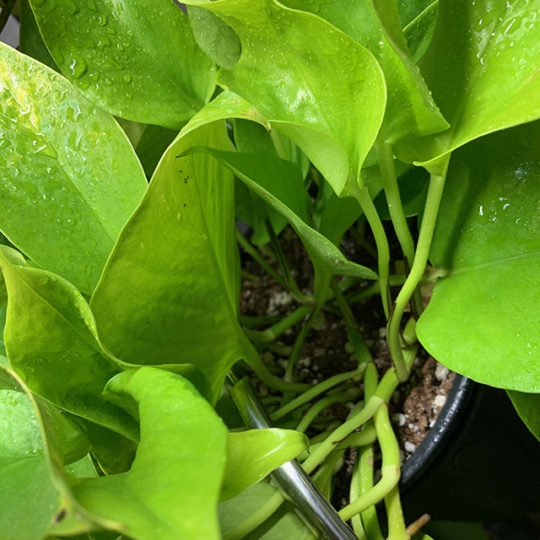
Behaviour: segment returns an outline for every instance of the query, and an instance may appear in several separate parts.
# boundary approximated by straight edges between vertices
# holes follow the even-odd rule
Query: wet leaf
[[[371,52],[380,64],[384,73],[388,96],[382,134],[385,141],[392,143],[408,138],[442,131],[450,127],[439,111],[418,69],[409,54],[399,19],[399,14],[396,2],[384,2],[373,0],[335,0],[329,3],[325,0],[317,0],[307,3],[301,0],[284,0],[288,6],[309,11],[318,15],[351,37]]]
[[[64,78],[43,65],[0,43],[0,198],[0,228],[10,241],[39,265],[66,277],[86,293],[91,293],[120,230],[144,194],[146,183],[142,169],[127,139],[112,117],[90,104]]]
[[[540,114],[540,79],[537,75],[540,42],[537,37],[540,30],[540,1],[525,2],[518,0],[478,0],[473,3],[468,0],[440,0],[437,24],[432,42],[420,64],[422,72],[437,104],[452,127],[443,133],[413,140],[403,145],[398,154],[403,160],[420,162],[428,166],[433,165],[438,158],[472,140],[492,132],[535,120]]]
[[[540,392],[540,292],[537,272],[540,262],[540,186],[537,180],[540,167],[537,150],[540,146],[540,123],[536,122],[493,135],[466,146],[452,157],[430,257],[433,264],[447,273],[435,286],[432,299],[417,325],[418,338],[430,354],[449,368],[484,384],[524,392]]]
[[[234,29],[242,44],[242,55],[233,70],[221,70],[218,81],[224,87],[240,95],[259,109],[270,121],[273,127],[293,140],[306,154],[332,185],[338,195],[349,189],[355,189],[362,164],[375,138],[383,116],[385,103],[384,81],[379,66],[370,53],[355,41],[312,14],[291,10],[272,0],[253,2],[249,0],[226,0],[213,3],[189,2],[185,3],[199,5],[217,15]]]
[[[157,540],[168,540],[175,538],[209,540],[218,538],[217,505],[225,461],[227,429],[210,405],[189,382],[178,375],[151,367],[123,372],[111,380],[107,386],[106,392],[109,399],[131,412],[140,420],[141,437],[134,462],[128,472],[84,481],[73,489],[77,499],[89,510],[104,519],[113,520],[119,523],[118,530],[137,538],[151,538]]]
[[[110,0],[59,0],[52,2],[48,0],[30,0],[42,35],[56,63],[64,75],[93,102],[115,115],[138,122],[161,125],[172,129],[178,128],[208,101],[214,89],[215,69],[212,62],[200,49],[195,41],[186,15],[171,0],[133,0],[127,3]]]

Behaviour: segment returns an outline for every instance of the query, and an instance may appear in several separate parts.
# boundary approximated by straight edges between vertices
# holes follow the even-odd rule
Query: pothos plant
[[[34,0],[20,3],[20,51],[0,45],[0,228],[5,238],[0,253],[5,354],[0,363],[0,539],[33,540],[64,537],[158,539],[312,538],[316,533],[296,515],[267,474],[295,456],[329,498],[332,474],[345,448],[358,447],[347,506],[337,510],[359,538],[383,538],[374,505],[384,498],[388,522],[381,528],[390,539],[409,539],[398,496],[399,454],[387,407],[397,384],[407,380],[419,345],[445,366],[482,383],[506,389],[524,422],[540,436],[539,198],[540,100],[539,0],[415,0],[229,0],[155,1]],[[341,310],[359,365],[311,387],[297,380],[297,359],[316,314],[330,307]],[[301,307],[270,327],[237,314],[241,271],[237,241],[291,292]],[[394,368],[378,374],[350,305],[368,294],[379,294]],[[233,375],[243,362],[276,394],[270,412],[276,428],[241,430],[230,405],[232,400],[246,419],[250,414],[246,386]],[[279,249],[279,234],[287,224],[294,228],[314,267],[313,290],[299,290]],[[373,269],[350,261],[340,250],[341,239],[363,219],[376,244],[378,265]],[[303,323],[282,376],[261,361],[259,353],[297,323]],[[346,421],[335,423],[330,415],[310,428],[325,407],[339,401],[355,402]],[[392,261],[383,221],[390,220],[403,254]],[[437,284],[425,311],[419,285],[428,273]],[[373,452],[377,444],[382,454],[381,479],[374,482]],[[247,223],[253,231],[249,239],[235,233],[235,217]],[[406,216],[420,214],[418,236]],[[2,24],[15,2],[7,0],[1,12]]]

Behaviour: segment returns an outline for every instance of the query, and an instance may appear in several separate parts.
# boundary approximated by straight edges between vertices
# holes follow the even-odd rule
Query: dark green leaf
[[[162,159],[151,182],[148,193],[120,236],[91,303],[103,342],[120,358],[134,364],[193,364],[203,372],[211,385],[213,400],[218,397],[225,374],[230,366],[242,356],[244,336],[237,321],[237,251],[234,233],[233,176],[208,155],[180,156],[193,145],[210,144],[218,148],[231,148],[224,122],[199,129],[177,139]]]
[[[219,538],[217,506],[225,462],[227,429],[210,405],[189,382],[178,375],[150,367],[145,367],[125,372],[113,378],[107,386],[106,392],[109,399],[135,413],[140,420],[141,438],[133,464],[127,473],[87,480],[74,488],[74,493],[83,506],[102,518],[116,522],[112,527],[132,537],[159,540],[169,540],[173,538],[210,540]]]
[[[148,179],[152,176],[159,161],[167,148],[172,143],[178,132],[159,126],[148,125],[143,132],[135,148],[137,154]]]
[[[417,333],[422,343],[433,356],[449,368],[485,384],[525,392],[540,392],[540,293],[537,270],[540,264],[540,216],[538,204],[540,197],[538,149],[540,145],[540,121],[482,139],[465,147],[454,155],[451,162],[431,253],[432,264],[448,273],[438,282],[429,305],[417,323]]]
[[[30,0],[43,38],[60,70],[92,101],[117,116],[138,122],[161,125],[172,129],[178,128],[209,100],[214,90],[215,70],[213,63],[195,43],[187,17],[171,0],[133,0],[128,3],[119,3],[113,0],[57,0],[53,2],[46,0]]]
[[[540,77],[536,76],[540,51],[540,41],[538,37],[540,30],[540,1],[477,0],[473,3],[469,0],[440,0],[437,24],[433,39],[420,65],[423,74],[436,102],[452,127],[439,135],[425,137],[405,143],[399,153],[406,162],[414,160],[428,165],[449,152],[478,137],[499,130],[535,120],[540,115]]]
[[[401,26],[405,27],[420,15],[434,0],[398,0],[399,15]]]
[[[438,0],[436,0],[423,11],[403,29],[409,51],[411,56],[416,63],[423,57],[431,42],[435,31],[438,14]]]
[[[119,232],[144,194],[146,183],[142,169],[124,134],[111,116],[91,105],[61,76],[30,58],[0,43],[0,199],[0,228],[10,241],[38,264],[64,276],[86,293],[91,293]]]
[[[75,287],[62,278],[46,271],[27,267],[21,256],[9,248],[3,246],[0,250],[0,263],[8,291],[7,323],[4,334],[7,351],[11,366],[33,392],[45,398],[61,408],[136,439],[136,426],[127,415],[104,400],[101,395],[107,381],[120,370],[119,365],[104,351],[98,340],[93,317],[85,300]]]
[[[355,41],[322,20],[308,13],[291,10],[272,0],[227,0],[200,4],[206,9],[217,15],[234,29],[242,44],[242,54],[233,71],[220,70],[219,83],[242,96],[257,107],[272,122],[272,127],[285,134],[299,146],[329,181],[339,195],[348,189],[355,189],[362,164],[376,136],[384,113],[385,99],[384,81],[379,66],[370,53]]]

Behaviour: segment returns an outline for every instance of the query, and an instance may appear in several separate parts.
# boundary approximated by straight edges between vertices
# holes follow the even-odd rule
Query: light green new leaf
[[[195,42],[187,17],[172,0],[132,0],[128,2],[118,2],[114,0],[30,0],[39,28],[47,46],[60,70],[93,102],[117,116],[138,122],[161,125],[172,129],[178,128],[208,101],[215,87],[215,68],[212,61],[204,54]]]
[[[210,405],[189,382],[178,375],[151,367],[144,367],[136,370],[127,371],[113,378],[107,386],[106,394],[110,400],[124,407],[140,420],[141,437],[134,462],[128,472],[84,481],[74,488],[75,496],[85,508],[104,519],[113,520],[121,524],[117,530],[140,540],[169,540],[173,539],[206,540],[218,539],[217,503],[225,464],[227,429]]]
[[[278,467],[295,458],[307,448],[308,440],[304,434],[297,431],[273,428],[269,429],[259,429],[229,433],[227,445],[227,460],[224,480],[221,491],[221,500],[230,499],[261,480]]]
[[[391,0],[335,0],[329,3],[325,0],[317,0],[307,3],[302,0],[284,0],[285,4],[291,7],[308,11],[316,14],[344,32],[370,51],[379,62],[384,73],[388,96],[382,135],[386,142],[394,143],[403,139],[439,132],[449,127],[436,106],[418,68],[408,53],[407,46],[400,24],[397,3]]]
[[[193,145],[208,144],[222,149],[231,147],[224,122],[189,132],[171,145],[156,170],[145,198],[121,234],[92,299],[91,304],[102,341],[122,360],[136,364],[162,364],[191,363],[202,371],[211,385],[213,399],[218,397],[227,369],[243,355],[243,333],[237,321],[237,250],[234,233],[234,209],[233,178],[215,159],[202,154],[184,157],[180,155]]]
[[[146,183],[142,169],[125,135],[112,117],[92,105],[61,76],[43,65],[5,45],[0,45],[0,228],[10,241],[38,264],[65,277],[74,283],[85,293],[91,293],[119,232],[145,193]]]
[[[232,27],[241,40],[242,54],[232,71],[221,69],[218,79],[219,84],[237,93],[254,105],[269,119],[273,127],[287,136],[297,144],[329,181],[338,195],[356,186],[362,164],[375,139],[383,117],[386,97],[383,75],[375,59],[364,47],[323,20],[309,13],[292,10],[273,0],[223,0],[219,2],[204,2],[193,0],[185,4],[199,5],[217,15]]]
[[[416,325],[418,337],[429,353],[449,368],[484,384],[525,392],[540,392],[540,289],[538,285],[538,270],[540,263],[540,194],[538,149],[540,145],[540,121],[495,134],[468,145],[453,155],[434,238],[430,259],[435,266],[449,273],[437,282],[431,301]]]
[[[452,127],[441,134],[421,138],[405,143],[398,154],[406,161],[414,161],[427,164],[472,140],[495,131],[535,120],[540,116],[540,78],[538,74],[540,54],[540,16],[540,0],[477,0],[473,3],[469,0],[440,0],[437,24],[434,37],[420,64],[422,72],[437,104]]]
[[[248,519],[259,510],[279,491],[273,486],[264,482],[260,482],[244,491],[235,497],[219,504],[219,515],[222,533],[224,537],[238,526]],[[281,540],[285,539],[306,540],[313,538],[311,533],[300,517],[296,514],[288,503],[283,503],[278,511],[273,514],[271,518],[267,520],[259,527],[245,538],[251,540]]]
[[[507,391],[508,394],[519,416],[535,437],[540,441],[540,393],[533,394],[529,394],[513,391]]]
[[[23,258],[11,248],[1,247],[0,252],[0,263],[8,293],[7,321],[4,335],[7,352],[11,367],[24,381],[31,391],[65,410],[115,430],[136,440],[136,426],[129,416],[103,399],[101,395],[107,381],[121,369],[102,348],[97,337],[94,320],[86,301],[72,284],[60,277],[46,271],[26,266]]]
[[[237,177],[253,191],[274,208],[286,217],[301,239],[305,246],[315,267],[315,272],[319,274],[336,275],[348,275],[366,279],[376,279],[376,274],[368,268],[349,261],[333,243],[306,223],[304,216],[305,212],[303,201],[299,196],[295,199],[284,192],[284,188],[294,186],[295,182],[276,183],[275,177],[299,174],[299,170],[292,163],[269,156],[262,156],[215,150],[211,148],[193,148],[193,152],[206,152],[214,156],[233,171]]]

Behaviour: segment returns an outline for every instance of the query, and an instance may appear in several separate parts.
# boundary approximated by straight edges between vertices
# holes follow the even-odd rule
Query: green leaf
[[[304,434],[293,430],[273,429],[258,429],[239,432],[231,432],[228,437],[227,448],[227,460],[224,480],[221,492],[221,500],[225,500],[233,497],[252,485],[260,481],[276,468],[297,457],[307,447],[308,439]]]
[[[366,0],[335,0],[329,3],[325,0],[317,0],[307,3],[302,0],[284,0],[288,6],[309,11],[316,14],[344,32],[370,51],[379,62],[384,73],[388,93],[388,97],[382,134],[386,142],[394,143],[403,139],[439,132],[449,127],[436,106],[418,68],[408,53],[405,38],[401,29],[396,1]]]
[[[33,13],[29,4],[29,0],[23,0],[20,4],[21,9],[20,22],[20,38],[19,51],[33,58],[55,70],[59,70],[56,65],[44,43],[40,33]]]
[[[4,368],[0,367],[0,445],[0,504],[2,508],[0,515],[0,533],[3,540],[41,540],[46,533],[60,504],[60,498],[51,478],[43,441],[38,414],[30,398]]]
[[[91,105],[64,78],[43,65],[0,43],[0,199],[0,228],[9,240],[39,265],[62,275],[74,283],[85,293],[91,293],[119,232],[144,194],[146,183],[142,169],[127,139],[112,117]]]
[[[420,15],[423,11],[429,7],[433,0],[398,0],[399,15],[401,26],[405,27],[409,24]]]
[[[136,425],[126,414],[103,399],[101,393],[107,381],[120,370],[119,365],[104,350],[98,340],[93,317],[84,298],[68,281],[47,271],[28,267],[18,253],[3,246],[0,250],[0,262],[8,293],[7,319],[4,337],[9,360],[13,369],[33,392],[63,409],[136,439]]]
[[[59,0],[51,3],[46,0],[30,0],[42,35],[56,63],[64,75],[68,78],[93,102],[115,115],[138,122],[161,125],[172,129],[178,128],[209,100],[215,86],[215,66],[196,44],[186,15],[171,0],[135,0],[120,4],[113,0]]]
[[[135,148],[138,157],[148,178],[152,176],[159,161],[167,148],[173,141],[177,135],[177,131],[170,130],[159,126],[148,125],[144,130]]]
[[[423,11],[403,29],[409,51],[411,56],[416,63],[423,57],[431,42],[435,31],[438,14],[438,0],[435,0]]]
[[[218,17],[212,13],[200,7],[191,6],[188,13],[190,22],[195,40],[202,50],[220,66],[229,69],[233,69],[239,59],[241,52],[241,44],[239,39],[232,28]]]
[[[265,482],[261,482],[249,488],[233,498],[219,503],[219,513],[222,535],[225,535],[244,521],[248,519],[264,505],[277,491],[275,487]],[[312,538],[310,531],[300,518],[296,514],[288,503],[283,503],[279,510],[273,514],[273,516],[245,538],[251,540],[278,540],[289,539],[300,540]]]
[[[540,441],[540,394],[529,394],[513,391],[507,391],[508,394],[519,416],[535,437]]]
[[[230,366],[243,355],[243,333],[237,321],[237,250],[234,233],[233,178],[216,160],[204,155],[180,157],[191,145],[210,144],[218,148],[230,148],[224,121],[183,135],[171,145],[158,166],[146,196],[120,236],[91,302],[102,340],[120,359],[135,364],[193,364],[203,372],[211,385],[213,400],[218,396],[226,373]]]
[[[348,189],[355,189],[362,164],[378,132],[384,111],[385,101],[384,81],[380,68],[371,54],[355,41],[312,14],[292,10],[275,1],[226,0],[219,2],[202,3],[196,0],[185,3],[201,5],[229,24],[240,38],[242,49],[240,59],[232,71],[221,69],[218,80],[221,85],[235,92],[254,105],[269,119],[273,127],[295,142],[329,181],[337,193],[341,194]]]
[[[107,386],[106,393],[109,399],[135,413],[141,424],[141,438],[133,464],[128,472],[84,481],[73,489],[77,499],[89,510],[105,519],[117,521],[118,530],[136,538],[167,540],[174,538],[209,540],[219,538],[217,506],[225,462],[227,431],[225,426],[207,401],[199,395],[194,387],[179,375],[149,367],[144,367],[136,370],[127,371],[113,378]]]
[[[419,65],[436,102],[452,127],[441,134],[416,139],[404,144],[397,155],[405,161],[416,161],[429,166],[438,158],[472,140],[492,132],[535,120],[540,115],[540,78],[536,76],[540,51],[538,36],[540,31],[539,0],[529,2],[498,0],[477,0],[474,4],[467,0],[440,0],[438,21],[432,43]]]
[[[431,252],[431,262],[448,274],[437,282],[432,298],[416,327],[420,341],[433,356],[449,368],[484,384],[524,392],[540,392],[540,294],[537,271],[540,261],[540,224],[538,205],[540,195],[538,150],[540,143],[540,121],[496,134],[466,146],[452,157]]]
[[[214,156],[231,169],[240,180],[275,209],[284,215],[300,237],[308,252],[317,272],[331,275],[336,274],[353,276],[365,279],[376,279],[376,274],[368,268],[349,261],[333,243],[306,223],[303,202],[299,197],[295,199],[281,190],[285,187],[292,186],[294,182],[276,183],[274,178],[293,176],[293,173],[299,174],[298,169],[289,162],[268,156],[257,156],[235,152],[230,152],[208,148],[193,148],[192,152],[206,152]]]

